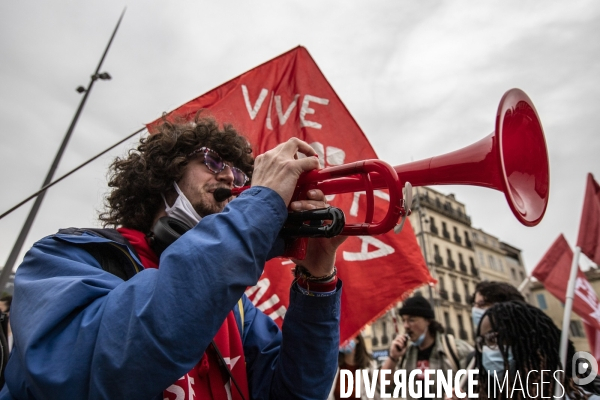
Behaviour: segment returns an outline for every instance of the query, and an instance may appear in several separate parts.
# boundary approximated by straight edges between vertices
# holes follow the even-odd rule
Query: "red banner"
[[[561,234],[546,253],[531,274],[542,283],[548,291],[563,303],[566,301],[566,293],[573,257],[573,253],[566,240],[562,234]],[[592,331],[600,331],[600,303],[594,290],[583,272],[579,269],[577,273],[575,291],[573,301],[573,311],[583,319],[586,324],[586,330],[591,349],[594,355],[600,350],[596,346],[596,334],[591,334]]]
[[[200,109],[207,109],[221,123],[230,123],[247,137],[257,156],[294,136],[307,142],[318,152],[322,167],[337,165],[377,157],[369,142],[305,48],[298,47],[233,79],[173,111],[174,115],[191,117]],[[354,336],[366,325],[380,316],[418,286],[434,282],[427,269],[410,223],[406,221],[403,231],[397,235],[392,232],[379,236],[351,237],[338,249],[337,260],[338,275],[344,282],[342,301],[341,342]],[[255,305],[269,315],[281,326],[289,300],[289,289],[292,279],[290,270],[293,265],[290,260],[279,258],[268,262],[263,275],[257,286],[247,289],[248,295]],[[359,192],[327,196],[329,203],[344,210],[348,223],[364,222],[365,196]],[[379,190],[376,194],[376,209],[374,221],[380,220],[388,209],[389,197],[387,191]],[[157,122],[149,123],[149,130]]]
[[[581,248],[581,252],[591,259],[591,260],[600,266],[600,187],[590,172],[588,175],[583,207],[577,243],[577,246]]]

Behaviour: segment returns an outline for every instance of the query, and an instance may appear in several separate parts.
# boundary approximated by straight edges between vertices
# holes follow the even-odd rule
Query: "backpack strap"
[[[403,369],[405,369],[406,356],[408,352],[408,349],[402,357],[398,365]]]
[[[443,335],[442,345],[444,353],[450,362],[452,366],[453,371],[457,372],[460,367],[460,362],[457,353],[458,353],[454,336],[450,334],[446,335]]]
[[[8,330],[7,328],[9,316],[4,313],[0,313],[0,388],[4,385],[5,381],[4,372],[7,364],[10,351],[8,347],[8,339],[7,334]]]
[[[236,323],[238,327],[238,331],[240,332],[240,339],[242,339],[242,345],[244,341],[244,296],[242,296],[238,301],[237,306],[233,308],[233,314],[235,317],[235,323]]]
[[[59,234],[65,234],[82,236],[85,233],[111,240],[111,242],[103,243],[89,243],[77,244],[95,258],[104,270],[126,281],[132,277],[141,270],[139,265],[131,256],[132,253],[139,259],[138,255],[131,243],[119,232],[115,229],[79,228],[66,228],[58,231]]]

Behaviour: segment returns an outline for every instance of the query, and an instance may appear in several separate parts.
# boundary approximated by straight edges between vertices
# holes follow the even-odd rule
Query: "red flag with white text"
[[[318,153],[322,168],[377,157],[367,138],[341,101],[305,48],[297,47],[239,76],[174,110],[171,115],[191,117],[200,109],[207,109],[218,122],[231,124],[249,140],[256,156],[293,137],[297,137],[309,143]],[[339,278],[344,281],[340,338],[342,342],[354,336],[366,325],[380,316],[414,289],[424,284],[433,283],[408,219],[401,233],[397,235],[392,232],[378,236],[350,237],[338,250],[336,263]],[[289,300],[289,288],[292,281],[291,269],[293,265],[289,259],[277,258],[268,262],[257,286],[248,289],[246,293],[256,306],[272,318],[281,326]],[[364,222],[366,199],[362,193],[345,193],[328,196],[328,202],[344,211],[348,223]],[[381,219],[388,208],[389,196],[386,190],[377,190],[375,220]]]
[[[532,272],[532,275],[540,281],[548,291],[564,304],[566,300],[566,293],[573,257],[573,252],[563,235],[561,234],[546,253]],[[600,332],[600,303],[594,290],[583,272],[579,269],[577,273],[575,291],[573,301],[573,311],[584,320],[587,334],[591,350],[595,357],[600,360],[597,354],[600,354],[600,343],[596,342],[597,333],[591,334],[592,331]]]
[[[592,174],[588,173],[587,182],[578,236],[577,245],[585,255],[600,266],[600,187],[594,179]]]

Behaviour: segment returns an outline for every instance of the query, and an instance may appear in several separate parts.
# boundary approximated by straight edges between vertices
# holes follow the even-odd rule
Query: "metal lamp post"
[[[106,48],[94,73],[91,78],[87,88],[80,86],[76,89],[77,92],[84,93],[78,108],[68,129],[42,186],[43,187],[47,185],[51,182],[58,165],[81,113],[95,81],[99,79],[102,80],[108,80],[112,77],[106,72],[100,73],[100,69],[118,29],[125,12],[125,10],[123,10]],[[22,228],[0,275],[0,293],[3,292],[9,279],[16,261],[44,198],[46,191],[42,191],[37,197],[31,210]]]

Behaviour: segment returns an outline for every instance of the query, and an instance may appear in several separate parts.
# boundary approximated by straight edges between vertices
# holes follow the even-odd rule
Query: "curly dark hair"
[[[514,286],[504,282],[490,281],[482,281],[477,284],[473,295],[470,302],[475,303],[475,294],[479,292],[487,304],[492,304],[509,301],[518,301],[525,302],[525,299],[521,293]]]
[[[544,312],[537,308],[521,301],[498,302],[486,311],[483,318],[488,317],[491,323],[492,331],[497,333],[497,342],[504,359],[505,369],[508,364],[508,351],[510,347],[516,366],[516,371],[509,371],[509,387],[502,390],[497,389],[495,398],[508,399],[510,397],[517,370],[522,382],[522,389],[534,394],[543,386],[544,393],[537,393],[537,398],[549,398],[553,396],[556,383],[553,373],[561,368],[566,373],[564,389],[570,398],[580,400],[588,398],[581,389],[574,384],[571,369],[562,367],[560,362],[559,351],[561,332]],[[493,398],[494,390],[490,388],[488,392],[488,377],[486,371],[481,367],[479,375],[479,397],[483,399]],[[571,360],[575,353],[574,345],[569,340],[567,354],[567,360]],[[475,356],[478,365],[482,367],[482,354],[477,348]],[[529,398],[519,390],[515,390],[514,395],[516,399]],[[529,378],[529,388],[526,381],[530,371],[534,371]],[[480,334],[481,323],[476,334]],[[543,380],[547,385],[538,384]],[[521,387],[517,381],[515,387]],[[489,383],[494,383],[493,377]]]
[[[229,124],[225,124],[221,127],[212,117],[203,115],[199,111],[192,120],[168,120],[165,116],[153,132],[157,133],[140,139],[140,143],[137,149],[131,149],[125,158],[117,157],[110,166],[108,175],[109,181],[108,185],[112,189],[105,199],[105,211],[100,213],[99,218],[105,227],[116,227],[121,226],[147,232],[151,231],[153,219],[163,204],[161,194],[173,188],[173,183],[181,179],[185,168],[189,161],[188,155],[194,150],[204,146],[216,151],[223,159],[243,170],[251,180],[254,162],[251,146],[248,141]]]

